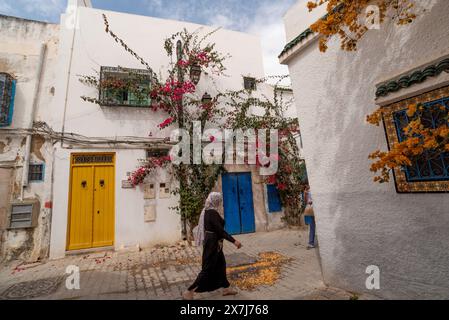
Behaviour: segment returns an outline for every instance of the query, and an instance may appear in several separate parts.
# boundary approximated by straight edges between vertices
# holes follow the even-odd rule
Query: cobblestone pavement
[[[183,291],[192,283],[200,270],[200,249],[182,244],[172,247],[148,249],[136,252],[101,252],[67,257],[61,260],[51,261],[41,264],[3,266],[0,272],[0,299],[97,299],[101,300],[122,299],[148,299],[179,300]],[[255,260],[261,252],[277,252],[292,260],[283,266],[279,280],[273,285],[259,287],[251,291],[239,290],[240,294],[230,299],[241,300],[288,300],[292,299],[323,300],[349,300],[352,295],[341,290],[324,287],[316,250],[306,250],[307,234],[306,230],[282,230],[271,232],[237,236],[244,246],[239,252],[229,243],[225,244],[225,252],[229,264],[239,265],[239,260]],[[66,268],[72,265],[80,268],[80,290],[67,290],[66,285],[67,275]],[[198,295],[195,299],[217,300],[224,299],[219,291],[212,293]]]

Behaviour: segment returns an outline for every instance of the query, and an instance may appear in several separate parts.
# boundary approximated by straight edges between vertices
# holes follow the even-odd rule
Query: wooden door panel
[[[93,247],[99,247],[112,246],[114,242],[114,168],[107,166],[100,166],[95,167],[94,190],[93,228]]]
[[[225,224],[225,228],[228,233],[232,235],[241,234],[241,225],[239,208],[238,189],[238,181],[237,176],[230,174],[223,174],[222,179],[222,185],[224,206]]]
[[[255,220],[253,200],[252,184],[251,173],[245,174],[247,173],[238,175],[239,201],[240,206],[241,224],[241,233],[251,233],[255,232]]]
[[[93,198],[93,167],[73,167],[72,170],[71,195],[70,210],[69,233],[68,242],[68,250],[77,250],[91,248],[92,244],[92,220]]]

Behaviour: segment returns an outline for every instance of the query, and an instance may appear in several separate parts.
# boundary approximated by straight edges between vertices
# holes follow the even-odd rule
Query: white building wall
[[[194,24],[146,17],[86,8],[79,8],[79,21],[75,30],[61,28],[61,68],[67,68],[69,63],[73,30],[75,33],[71,67],[70,71],[65,122],[65,131],[78,133],[88,136],[114,136],[133,135],[147,137],[151,130],[156,138],[169,136],[170,128],[160,132],[156,127],[165,119],[166,115],[138,109],[120,108],[104,108],[81,101],[80,96],[97,96],[96,90],[88,87],[79,82],[79,75],[94,75],[95,71],[99,72],[101,66],[119,66],[144,69],[142,65],[119,45],[105,32],[102,14],[107,14],[112,30],[127,42],[130,47],[150,63],[157,74],[166,70],[168,66],[168,59],[163,46],[165,39],[173,34],[185,28],[192,32],[202,27]],[[226,63],[228,77],[221,77],[218,82],[212,75],[203,75],[197,91],[201,96],[205,91],[212,95],[219,91],[242,89],[244,75],[260,78],[264,77],[260,42],[257,37],[233,31],[220,30],[209,39],[217,44],[216,49],[224,53],[229,53],[233,56]],[[54,106],[54,124],[62,128],[65,90],[61,90],[58,101]],[[69,25],[73,18],[71,14],[61,22],[62,26]],[[200,34],[205,34],[215,29],[204,26]],[[66,81],[67,73],[61,71],[61,81]]]
[[[286,26],[286,41],[287,43],[291,41],[308,28],[312,24],[320,18],[326,14],[326,5],[317,8],[311,12],[308,12],[307,6],[308,0],[297,0],[295,4],[286,12],[283,18],[284,22]],[[301,12],[301,16],[296,15]]]
[[[314,203],[324,278],[327,284],[358,292],[366,291],[365,282],[368,276],[365,272],[369,265],[379,266],[381,273],[381,289],[370,293],[387,298],[449,298],[449,199],[447,194],[396,194],[394,182],[381,185],[373,182],[368,155],[376,149],[388,150],[383,128],[371,126],[365,122],[366,116],[376,109],[375,93],[377,84],[439,58],[449,54],[449,22],[447,18],[449,11],[449,2],[444,0],[418,1],[428,9],[412,25],[401,27],[388,23],[379,30],[372,30],[360,41],[358,51],[354,53],[342,52],[337,41],[332,41],[326,54],[319,53],[317,41],[300,51],[288,61],[304,144],[304,151]],[[304,30],[310,25],[305,2],[303,6],[295,5],[285,18],[287,34]],[[449,75],[444,73],[438,77],[404,91],[416,90],[448,82]],[[394,98],[399,99],[403,92],[399,92]]]
[[[79,75],[93,75],[100,70],[101,66],[118,66],[143,69],[144,67],[121,47],[105,32],[102,14],[106,14],[112,29],[118,36],[125,40],[130,47],[150,63],[156,73],[163,72],[168,66],[168,59],[163,48],[164,39],[186,27],[191,32],[200,29],[201,35],[210,32],[213,28],[182,22],[145,17],[81,7],[74,13],[71,9],[62,17],[61,25],[57,87],[55,102],[51,106],[50,125],[57,131],[71,132],[92,137],[108,137],[125,136],[148,137],[151,131],[153,139],[169,137],[172,127],[161,131],[156,126],[167,118],[166,114],[153,112],[147,109],[104,107],[82,101],[81,96],[97,96],[96,90],[88,87],[79,82]],[[52,227],[50,258],[59,258],[65,255],[66,246],[69,191],[70,154],[78,152],[116,152],[115,225],[115,249],[139,246],[143,247],[158,244],[170,244],[181,240],[181,224],[179,214],[168,208],[178,206],[178,197],[157,200],[157,218],[155,222],[144,222],[144,210],[145,202],[142,189],[121,189],[121,181],[127,179],[127,173],[136,169],[139,159],[145,158],[145,151],[141,149],[118,149],[112,147],[105,149],[86,148],[80,149],[75,145],[71,150],[66,143],[56,145],[55,168],[54,212]],[[197,90],[200,98],[205,91],[214,96],[219,91],[243,89],[243,75],[258,78],[264,77],[261,49],[259,38],[247,34],[219,29],[209,40],[216,43],[216,49],[233,57],[226,62],[228,77],[215,78],[208,74],[203,74]],[[165,171],[161,176],[167,176]]]

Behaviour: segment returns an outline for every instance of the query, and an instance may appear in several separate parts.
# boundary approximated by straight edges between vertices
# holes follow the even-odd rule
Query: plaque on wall
[[[156,191],[155,184],[151,183],[149,184],[145,184],[144,187],[144,199],[155,199],[156,197]]]
[[[160,183],[159,198],[161,199],[165,199],[170,198],[170,187],[168,183]]]
[[[144,211],[144,218],[145,222],[155,222],[156,220],[156,206],[154,205],[147,205],[149,206],[145,206]]]
[[[131,182],[132,181],[126,180],[122,180],[122,188],[125,189],[133,189],[134,187]]]

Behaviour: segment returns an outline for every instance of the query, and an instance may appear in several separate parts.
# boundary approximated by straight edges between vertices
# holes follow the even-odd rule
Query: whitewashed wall
[[[195,24],[145,17],[80,7],[78,11],[76,28],[71,28],[75,15],[71,11],[62,17],[61,26],[58,84],[55,103],[51,105],[50,125],[57,131],[73,132],[87,136],[105,137],[126,136],[148,137],[150,132],[156,137],[169,137],[172,127],[161,131],[156,126],[167,118],[166,114],[153,112],[144,109],[103,107],[82,101],[80,97],[84,95],[95,97],[98,92],[78,82],[78,75],[94,75],[95,71],[99,72],[101,66],[119,66],[131,68],[145,68],[105,33],[102,14],[106,13],[112,30],[134,50],[152,65],[156,73],[162,72],[168,67],[168,59],[163,48],[164,39],[185,28],[193,32],[201,27]],[[180,217],[168,208],[178,205],[178,197],[173,197],[169,200],[159,200],[157,218],[156,222],[145,223],[143,191],[139,189],[121,189],[121,181],[127,179],[127,172],[133,171],[138,164],[137,160],[145,157],[145,150],[126,150],[112,148],[106,151],[117,153],[116,170],[116,206],[115,249],[138,246],[144,247],[159,244],[171,244],[181,239],[181,226]],[[200,97],[206,91],[213,96],[219,91],[230,90],[238,90],[243,88],[243,76],[262,78],[264,74],[260,41],[258,37],[233,31],[220,30],[209,39],[217,44],[216,50],[233,55],[226,63],[228,77],[214,78],[210,75],[203,75],[198,90]],[[59,258],[65,255],[67,227],[69,173],[70,153],[99,151],[94,149],[67,149],[58,144],[55,159],[54,215],[53,219],[50,258]],[[208,27],[202,27],[201,34],[208,33],[214,29]]]
[[[80,96],[84,95],[96,97],[96,91],[87,87],[78,81],[78,75],[93,75],[100,70],[100,66],[120,66],[132,68],[145,68],[129,54],[105,32],[102,16],[103,12],[107,15],[112,29],[117,35],[124,39],[132,49],[147,60],[153,66],[155,73],[164,72],[168,66],[168,59],[163,46],[165,38],[185,28],[191,31],[198,30],[201,26],[188,23],[131,15],[88,8],[79,8],[79,28],[75,30],[72,66],[70,72],[67,111],[65,124],[67,132],[75,132],[89,136],[110,136],[133,135],[146,137],[152,130],[155,137],[168,136],[169,128],[161,132],[157,129],[157,125],[165,119],[165,115],[137,109],[121,108],[103,108],[81,101]],[[228,77],[223,77],[215,83],[216,87],[222,91],[226,89],[241,89],[243,85],[243,75],[249,75],[258,78],[264,77],[260,43],[257,37],[233,31],[220,30],[209,39],[217,44],[216,49],[224,53],[230,53],[233,57],[226,62]],[[62,28],[61,38],[61,59],[62,63],[61,67],[68,68],[68,62],[73,30]],[[202,79],[197,90],[201,95],[206,91],[213,96],[215,92],[212,75],[203,75]],[[55,125],[62,129],[61,122],[64,102],[61,98],[54,107],[54,115]],[[201,35],[211,31],[211,27],[204,27]],[[67,73],[61,72],[61,81],[66,81]],[[64,19],[60,25],[65,26],[68,22]],[[65,92],[60,92],[61,96],[65,97]]]
[[[376,109],[375,93],[377,84],[439,58],[449,54],[449,2],[445,0],[418,1],[428,9],[410,26],[400,27],[390,24],[383,25],[380,31],[371,30],[359,44],[359,50],[353,54],[339,50],[339,43],[332,41],[326,54],[319,53],[317,41],[296,54],[288,61],[300,122],[309,177],[316,210],[317,228],[325,283],[357,292],[366,291],[365,282],[368,276],[365,271],[369,265],[378,265],[381,272],[381,289],[370,293],[386,298],[449,298],[449,197],[445,194],[397,194],[393,183],[381,185],[373,183],[368,154],[377,149],[388,150],[383,129],[366,124],[365,116]],[[294,38],[292,34],[307,29],[310,23],[304,1],[299,1],[285,17],[288,40]],[[448,82],[449,74],[442,74],[437,78],[411,88],[405,93]],[[399,92],[394,98],[399,99],[404,92]]]

